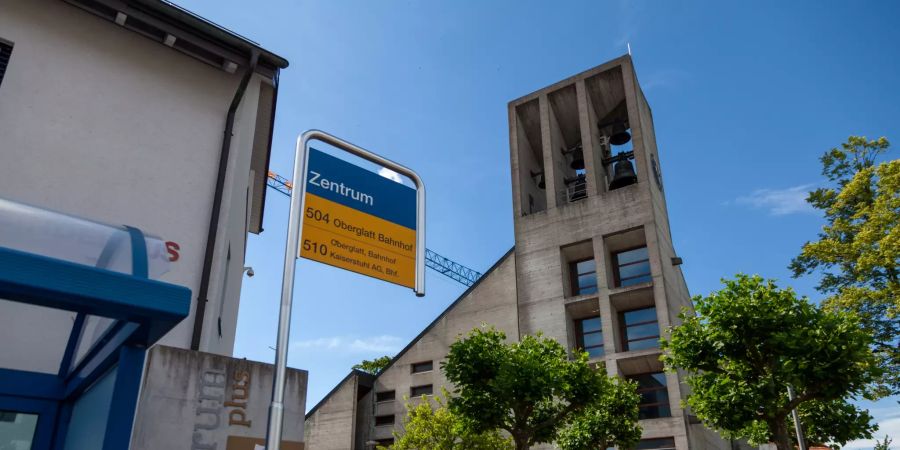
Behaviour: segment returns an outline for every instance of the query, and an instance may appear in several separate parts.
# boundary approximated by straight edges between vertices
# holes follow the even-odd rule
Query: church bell
[[[539,172],[537,172],[531,171],[531,175],[537,185],[537,187],[541,189],[545,189],[545,178],[544,173],[543,171]]]
[[[636,172],[631,161],[628,159],[620,157],[614,167],[614,174],[609,186],[609,190],[613,190],[633,184],[637,182]]]
[[[581,144],[579,143],[572,152],[572,160],[570,164],[570,168],[576,170],[581,170],[585,169],[584,153]]]
[[[618,122],[612,125],[612,132],[609,138],[610,144],[618,146],[619,145],[623,145],[627,143],[631,140],[631,136],[627,129],[625,122]]]

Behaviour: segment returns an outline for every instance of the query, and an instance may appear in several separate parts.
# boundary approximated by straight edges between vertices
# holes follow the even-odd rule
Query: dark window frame
[[[396,421],[393,413],[388,415],[381,415],[375,416],[374,421],[376,427],[383,426],[394,425]],[[385,420],[389,419],[389,421]]]
[[[410,386],[410,398],[416,398],[428,395],[433,395],[433,384],[424,384],[422,385]],[[424,390],[427,389],[428,393],[415,393],[419,390]]]
[[[595,259],[593,257],[589,257],[569,262],[569,270],[572,296],[589,295],[596,295],[599,290],[599,283],[597,279],[597,267]],[[579,273],[577,268],[579,264],[586,261],[594,261],[594,270],[590,272]],[[579,285],[579,278],[583,275],[589,275],[593,273],[593,280],[594,284],[583,287]],[[594,292],[584,292],[582,291],[593,287]]]
[[[648,276],[652,279],[652,268],[650,264],[649,249],[646,244],[640,245],[614,252],[611,253],[611,260],[613,264],[613,271],[615,287],[617,288],[622,287],[628,287],[622,285],[623,281],[620,275],[620,268],[640,264],[646,262],[648,269],[647,273],[629,277],[627,277],[627,280]],[[629,252],[635,250],[641,249],[642,248],[648,248],[648,254],[646,259],[632,262],[620,265],[618,261],[618,257],[620,254]]]
[[[671,417],[671,402],[668,393],[668,381],[665,377],[665,372],[648,372],[635,374],[626,376],[627,379],[634,381],[638,384],[636,391],[643,401],[643,393],[647,392],[664,391],[666,394],[666,401],[664,402],[638,403],[639,410],[643,408],[657,408],[657,414],[659,408],[663,407],[668,410],[668,415],[662,415],[662,414],[651,417],[640,417],[640,420]],[[652,376],[652,375],[661,374],[666,383],[662,386],[642,387],[637,378],[643,376]]]
[[[417,374],[430,372],[434,370],[434,361],[433,360],[429,361],[423,361],[410,364],[411,370],[410,368],[412,374]],[[420,369],[420,367],[424,366],[427,365],[428,369]]]
[[[634,449],[637,450],[672,450],[676,449],[674,437],[665,437],[661,438],[656,438],[644,439],[640,440],[638,444]],[[649,445],[657,445],[653,447],[641,447],[641,442],[645,443],[652,443]],[[653,441],[665,441],[658,444]]]
[[[656,307],[654,304],[653,306],[641,307],[619,312],[618,314],[619,318],[620,344],[623,352],[626,351],[630,351],[629,347],[629,343],[653,339],[657,341],[656,349],[660,347],[658,342],[661,337],[659,327],[658,316],[656,312]],[[643,337],[635,339],[628,339],[628,328],[650,324],[655,322],[657,329],[657,334],[654,336]],[[645,321],[628,324],[625,319],[625,314],[636,311],[648,310],[649,309],[654,309],[654,320]]]
[[[603,334],[602,320],[600,315],[584,318],[575,320],[576,344],[576,348],[579,350],[589,352],[590,349],[599,348],[601,352],[601,354],[597,356],[589,356],[592,358],[597,358],[605,356],[605,349],[602,338]],[[583,323],[588,320],[592,320],[593,319],[601,319],[601,324],[600,329],[596,331],[584,332]],[[601,337],[601,342],[599,345],[585,346],[584,339],[584,335],[592,335],[598,333]]]
[[[375,397],[376,403],[380,403],[389,402],[395,401],[396,397],[396,393],[395,390],[386,390],[384,391],[376,392]],[[390,394],[390,398],[388,399],[380,399],[381,396],[386,394]]]

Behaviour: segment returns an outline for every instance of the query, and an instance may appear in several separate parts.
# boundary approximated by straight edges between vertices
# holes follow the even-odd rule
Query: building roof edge
[[[163,33],[170,33],[178,39],[190,35],[199,47],[218,47],[223,54],[228,55],[227,59],[238,65],[247,65],[253,52],[258,52],[260,65],[267,68],[266,73],[269,77],[272,72],[288,67],[289,63],[286,59],[260,46],[260,44],[177,5],[167,0],[62,0],[106,19],[120,26],[125,25],[127,18],[135,15],[143,22],[149,24],[152,28],[161,29]],[[146,26],[137,31],[147,37],[162,42],[162,37],[147,31]],[[172,46],[172,42],[166,41],[165,45]]]
[[[375,375],[356,369],[354,369],[346,376],[305,415],[305,420],[309,419],[321,405],[325,403],[337,390],[340,386],[344,383],[355,373],[359,373],[372,378],[373,382],[388,369],[419,340],[456,306],[478,286],[514,252],[516,246],[513,246],[502,256],[471,286],[467,289],[443,311],[399,352],[390,361],[379,373]]]
[[[375,375],[375,379],[385,372],[418,341],[455,307],[477,287],[496,269],[514,252],[515,246],[513,246],[490,267],[474,284],[467,289],[442,312],[401,350],[397,353],[385,367]]]
[[[367,372],[357,369],[352,369],[349,373],[330,390],[324,397],[305,414],[304,420],[308,420],[317,410],[321,406],[345,383],[354,376],[360,377],[360,378],[369,382],[374,381],[374,376]]]

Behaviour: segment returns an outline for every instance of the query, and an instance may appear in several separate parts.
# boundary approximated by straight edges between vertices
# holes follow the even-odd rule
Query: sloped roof
[[[353,369],[339,382],[312,408],[305,414],[305,420],[307,419],[334,394],[336,393],[341,386],[355,376],[359,378],[362,384],[366,384],[368,388],[372,386],[375,378],[375,376],[367,372],[357,369]]]
[[[383,368],[379,373],[373,376],[370,374],[354,369],[343,379],[305,415],[305,419],[309,419],[316,411],[320,406],[327,402],[332,395],[337,391],[340,386],[350,379],[354,373],[359,372],[371,376],[373,384],[380,375],[384,373],[401,357],[418,341],[426,334],[475,289],[496,269],[509,257],[513,254],[515,248],[514,246],[502,256],[471,286],[467,289],[427,326],[401,350],[392,358],[388,365]]]

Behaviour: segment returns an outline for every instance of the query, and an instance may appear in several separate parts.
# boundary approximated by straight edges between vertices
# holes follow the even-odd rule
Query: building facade
[[[289,62],[253,42],[164,0],[13,0],[0,3],[0,448],[45,450],[176,448],[256,449],[264,435],[272,366],[232,358],[242,280],[247,274],[244,257],[248,234],[261,232],[279,76]],[[301,449],[307,372],[290,370],[284,448]]]
[[[162,279],[191,289],[195,296],[189,316],[161,340],[164,345],[232,355],[247,234],[260,232],[277,91],[278,73],[288,62],[246,39],[163,1],[82,1],[41,0],[3,2],[0,6],[0,44],[5,55],[0,93],[0,197],[107,223],[132,225],[166,240],[173,267]]]
[[[461,335],[485,322],[505,331],[511,339],[540,332],[557,340],[572,351],[585,350],[598,370],[636,381],[641,395],[640,415],[643,434],[639,449],[708,449],[732,447],[679,406],[687,391],[680,374],[663,372],[658,340],[668,327],[677,325],[682,308],[692,312],[692,305],[671,237],[651,111],[637,81],[631,58],[626,55],[510,102],[508,108],[515,233],[515,247],[392,360],[391,365],[375,376],[353,372],[306,415],[306,442],[309,450],[366,449],[392,441],[392,431],[401,429],[405,412],[403,396],[414,398],[438,392],[441,387],[453,389],[439,369],[450,345]]]

